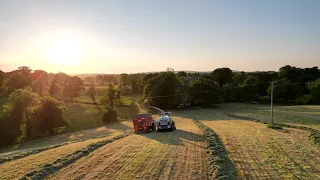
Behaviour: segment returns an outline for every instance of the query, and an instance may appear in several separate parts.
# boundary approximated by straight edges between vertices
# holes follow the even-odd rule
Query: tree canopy
[[[179,94],[182,85],[175,73],[172,71],[168,71],[160,73],[158,75],[148,80],[145,87],[144,88],[144,97],[149,99],[149,103],[150,105],[155,106],[162,108],[173,108],[179,104],[180,97],[175,95]],[[158,97],[160,96],[162,98],[155,98],[153,97]]]
[[[75,97],[79,97],[80,95],[80,91],[84,89],[83,85],[83,81],[77,76],[72,76],[74,77],[69,77],[65,80],[64,84],[63,93],[66,97],[69,97],[72,102]]]

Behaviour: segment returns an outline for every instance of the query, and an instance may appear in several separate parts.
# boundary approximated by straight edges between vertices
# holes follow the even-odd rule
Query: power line
[[[200,92],[188,93],[181,94],[171,95],[166,95],[160,96],[146,97],[146,99],[150,99],[163,98],[167,97],[182,96],[194,94],[207,93],[210,91],[198,91]]]

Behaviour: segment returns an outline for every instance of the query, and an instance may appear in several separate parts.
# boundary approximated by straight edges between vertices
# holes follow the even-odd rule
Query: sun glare
[[[83,50],[79,41],[78,43],[77,40],[70,37],[57,37],[50,43],[47,49],[46,55],[48,60],[58,65],[73,65],[81,63],[81,62],[84,58]]]

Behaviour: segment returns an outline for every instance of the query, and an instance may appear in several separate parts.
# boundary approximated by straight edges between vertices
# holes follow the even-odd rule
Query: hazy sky
[[[69,73],[109,73],[158,71],[170,67],[176,70],[196,70],[203,71],[212,70],[219,67],[228,67],[235,70],[253,71],[260,70],[276,70],[280,67],[288,64],[301,67],[320,66],[320,0],[232,0],[201,0],[197,1],[175,0],[171,1],[161,0],[107,0],[95,1],[65,0],[38,1],[26,0],[17,1],[9,0],[0,0],[0,69],[8,71],[23,65],[29,66],[33,69],[42,69],[53,72],[61,71]]]

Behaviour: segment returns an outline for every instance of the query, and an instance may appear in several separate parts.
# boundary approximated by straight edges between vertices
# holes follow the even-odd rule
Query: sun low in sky
[[[57,1],[51,0],[0,0],[0,69],[4,71],[11,71],[22,65],[51,72],[82,73],[128,73],[158,71],[165,70],[167,66],[177,70],[200,71],[209,71],[222,67],[228,67],[234,70],[247,71],[258,71],[277,70],[281,67],[287,65],[302,67],[320,66],[320,0],[271,0],[267,1],[245,0],[203,0],[199,1],[189,0],[134,0],[104,0],[81,1],[61,0]]]
[[[84,52],[84,48],[81,45],[80,41],[71,37],[72,36],[66,36],[60,35],[62,36],[56,36],[56,38],[50,42],[49,43],[45,53],[46,53],[46,60],[47,60],[54,63],[58,65],[73,65],[80,64],[85,58]]]

